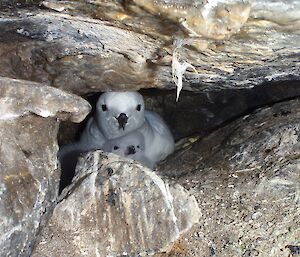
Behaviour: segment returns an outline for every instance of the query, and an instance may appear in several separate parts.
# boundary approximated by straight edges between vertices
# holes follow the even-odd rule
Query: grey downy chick
[[[103,149],[104,151],[113,153],[126,158],[131,159],[138,161],[149,168],[152,169],[154,168],[154,163],[149,160],[145,155],[145,140],[143,134],[137,131],[134,131],[124,136],[114,139],[109,140],[104,144]]]

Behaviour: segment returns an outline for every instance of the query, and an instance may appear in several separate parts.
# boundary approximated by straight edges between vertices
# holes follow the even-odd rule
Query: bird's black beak
[[[128,155],[135,154],[136,153],[135,146],[131,145],[127,147],[127,150],[125,154]]]
[[[122,113],[116,118],[119,124],[119,129],[123,128],[121,129],[125,130],[125,126],[128,120],[128,118],[126,114],[124,113]]]

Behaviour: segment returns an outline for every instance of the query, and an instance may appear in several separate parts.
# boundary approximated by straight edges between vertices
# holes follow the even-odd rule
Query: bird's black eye
[[[140,148],[139,144],[138,146],[137,144],[137,148]]]
[[[138,104],[136,108],[137,111],[140,111],[141,109],[141,104]]]
[[[116,150],[120,148],[118,146],[113,146],[115,147],[112,149]]]
[[[107,106],[105,105],[100,106],[102,107],[102,111],[106,111],[107,110]]]

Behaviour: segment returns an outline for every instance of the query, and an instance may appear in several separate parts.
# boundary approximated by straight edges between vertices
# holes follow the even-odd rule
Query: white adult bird
[[[85,129],[81,135],[80,142],[82,149],[92,150],[97,149],[102,149],[103,144],[108,140],[120,137],[129,133],[141,127],[145,121],[144,116],[144,103],[143,98],[138,92],[106,92],[101,95],[98,100],[96,106],[96,113],[88,122]]]
[[[144,101],[142,95],[137,92],[106,92],[101,95],[96,104],[96,113],[88,122],[85,129],[82,134],[79,142],[68,145],[62,148],[59,155],[61,160],[71,152],[84,152],[99,149],[103,149],[103,145],[109,140],[119,138],[128,134],[134,131],[141,133],[144,137],[145,141],[145,147],[144,154],[147,159],[154,165],[165,158],[174,151],[174,139],[169,129],[166,124],[159,115],[153,112],[145,110]]]

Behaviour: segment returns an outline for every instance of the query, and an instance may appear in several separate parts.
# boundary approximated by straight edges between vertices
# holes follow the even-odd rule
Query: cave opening
[[[201,139],[213,131],[227,123],[258,108],[276,103],[282,101],[289,100],[300,96],[300,89],[298,81],[287,81],[278,83],[267,83],[253,88],[198,92],[182,91],[178,102],[175,101],[176,95],[175,90],[143,89],[138,91],[143,95],[146,109],[156,112],[165,120],[173,135],[176,143],[176,147],[175,151],[179,151],[185,141],[190,137]],[[78,140],[89,118],[94,115],[96,103],[102,92],[99,92],[82,96],[85,99],[93,106],[91,111],[84,121],[78,124],[69,122],[62,122],[58,134],[58,142],[60,147]],[[61,181],[59,191],[61,192],[64,188],[70,184],[74,175],[76,162],[72,167],[62,167]]]

